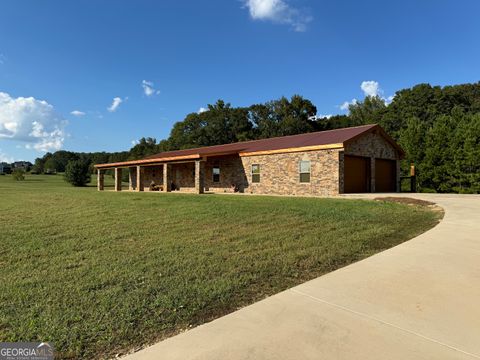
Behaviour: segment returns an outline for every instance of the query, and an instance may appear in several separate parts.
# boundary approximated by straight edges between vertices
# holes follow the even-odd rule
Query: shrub
[[[84,186],[91,181],[91,175],[89,169],[89,165],[87,162],[80,160],[72,160],[74,161],[69,161],[66,167],[64,176],[65,180],[74,186]]]
[[[23,169],[15,169],[12,173],[12,178],[16,181],[24,181],[25,179],[25,173]]]

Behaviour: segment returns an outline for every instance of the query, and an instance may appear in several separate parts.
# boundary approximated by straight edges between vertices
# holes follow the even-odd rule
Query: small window
[[[252,164],[251,170],[252,178],[252,183],[259,183],[260,181],[260,165],[258,164]]]
[[[220,168],[218,164],[217,164],[213,166],[213,182],[216,183],[220,182]]]
[[[310,161],[300,161],[299,165],[300,183],[309,183],[310,181]]]

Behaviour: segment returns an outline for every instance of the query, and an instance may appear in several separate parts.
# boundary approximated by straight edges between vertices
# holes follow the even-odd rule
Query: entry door
[[[376,159],[375,162],[375,192],[396,192],[396,160]]]
[[[344,193],[361,193],[370,192],[370,159],[365,157],[354,156],[344,155]]]

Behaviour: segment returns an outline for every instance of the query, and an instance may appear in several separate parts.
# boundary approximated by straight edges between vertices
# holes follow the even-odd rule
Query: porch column
[[[103,191],[104,189],[104,171],[100,169],[97,169],[97,187],[98,191]]]
[[[166,192],[170,192],[171,190],[171,165],[164,163],[163,166],[163,191]]]
[[[133,191],[135,188],[136,184],[135,177],[136,173],[136,169],[131,167],[128,168],[129,174],[129,191]]]
[[[144,181],[143,177],[144,173],[143,169],[141,166],[137,166],[136,169],[136,191],[144,191]]]
[[[396,162],[396,192],[401,192],[401,176],[400,178],[401,172],[401,164],[400,160],[397,159]]]
[[[343,194],[344,192],[344,177],[345,172],[344,159],[344,153],[343,151],[339,151],[338,156],[338,173],[339,171],[338,178],[338,194]]]
[[[121,191],[122,189],[122,168],[115,168],[115,191]]]
[[[195,160],[195,192],[199,194],[205,193],[204,192],[204,176],[205,170],[204,161],[199,160]]]
[[[371,193],[375,193],[376,174],[375,165],[375,157],[371,157],[370,160],[370,191]]]

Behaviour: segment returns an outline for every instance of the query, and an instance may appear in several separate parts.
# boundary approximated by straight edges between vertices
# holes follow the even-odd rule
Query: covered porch
[[[206,159],[198,158],[200,159],[187,159],[178,161],[164,162],[141,163],[141,161],[135,161],[119,163],[97,165],[97,187],[98,191],[105,191],[105,174],[106,170],[114,170],[114,191],[122,191],[122,179],[124,172],[128,172],[128,191],[142,192],[145,191],[159,191],[164,192],[179,191],[200,194],[204,192],[205,186],[205,167]]]

